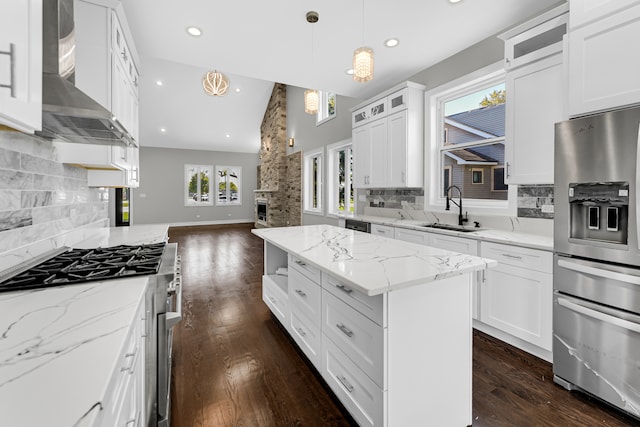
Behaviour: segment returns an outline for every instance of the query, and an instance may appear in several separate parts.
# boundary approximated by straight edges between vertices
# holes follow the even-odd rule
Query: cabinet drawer
[[[500,263],[547,273],[551,273],[553,265],[553,257],[551,252],[494,243],[481,242],[481,256],[487,258],[496,260]]]
[[[317,284],[305,276],[301,274],[297,268],[289,268],[288,285],[288,295],[290,306],[294,307],[308,317],[318,325],[321,323],[321,287]]]
[[[422,231],[400,228],[395,228],[395,232],[394,237],[395,239],[424,245],[428,245],[429,235],[428,233]]]
[[[328,292],[323,290],[322,299],[322,332],[328,336],[336,345],[380,387],[384,388],[384,381],[383,376],[384,372],[383,365],[384,345],[386,329],[384,329]]]
[[[431,232],[428,245],[436,248],[443,249],[476,256],[478,253],[478,240],[463,238],[460,237],[443,235]]]
[[[288,257],[288,265],[289,269],[295,269],[308,278],[319,285],[321,282],[321,274],[319,269],[313,266],[293,255],[289,254]]]
[[[331,275],[325,274],[323,277],[323,282],[322,287],[341,300],[379,325],[386,327],[385,303],[386,294],[382,294],[373,296],[369,296],[357,290],[350,287]]]
[[[351,360],[329,339],[323,333],[322,340],[322,367],[321,372],[325,380],[360,426],[383,426],[384,391],[379,387],[365,374],[361,371],[355,363]]]
[[[390,238],[394,238],[394,227],[377,224],[371,224],[371,231],[370,229],[371,234],[382,236]]]
[[[287,293],[272,279],[278,279],[278,276],[272,278],[272,276],[264,275],[263,278],[263,295],[262,299],[272,312],[285,327],[288,325],[289,310]]]
[[[321,346],[320,323],[311,322],[306,316],[302,314],[295,307],[291,309],[290,322],[290,333],[300,348],[317,369],[320,370],[320,364],[321,356],[320,352]]]

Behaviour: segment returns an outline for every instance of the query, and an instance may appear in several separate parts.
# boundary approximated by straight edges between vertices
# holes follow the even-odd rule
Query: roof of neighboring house
[[[490,157],[477,152],[471,149],[459,149],[445,152],[446,155],[456,160],[457,164],[476,164],[495,165],[499,164],[497,160]]]
[[[464,112],[453,114],[446,117],[451,121],[459,123],[463,125],[495,136],[496,137],[501,137],[505,135],[505,103],[479,108]]]

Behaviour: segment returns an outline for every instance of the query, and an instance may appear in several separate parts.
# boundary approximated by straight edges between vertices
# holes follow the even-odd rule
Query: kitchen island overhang
[[[257,229],[251,231],[265,241],[265,265],[263,279],[263,300],[357,422],[364,426],[419,425],[428,419],[432,425],[453,426],[471,425],[472,379],[472,274],[497,265],[495,261],[326,225]]]

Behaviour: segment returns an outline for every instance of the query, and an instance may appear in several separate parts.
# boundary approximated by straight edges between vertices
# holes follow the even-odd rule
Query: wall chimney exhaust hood
[[[43,3],[43,86],[42,107],[43,111],[42,130],[39,135],[49,138],[55,138],[78,143],[105,144],[137,145],[129,133],[108,110],[81,90],[75,84],[76,63],[75,59],[76,37],[74,19],[73,0],[48,0]]]

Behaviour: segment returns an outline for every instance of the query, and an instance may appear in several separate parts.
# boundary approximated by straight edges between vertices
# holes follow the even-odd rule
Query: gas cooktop
[[[103,248],[87,249],[68,249],[37,264],[17,271],[6,277],[0,277],[0,292],[43,288],[70,284],[85,283],[90,281],[112,279],[141,275],[157,274],[165,246],[165,242],[156,244],[140,245],[123,245]]]

